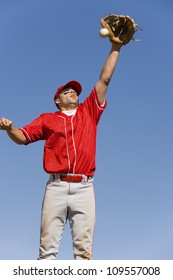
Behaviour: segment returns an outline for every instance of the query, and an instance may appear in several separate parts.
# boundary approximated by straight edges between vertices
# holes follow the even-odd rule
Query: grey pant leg
[[[93,184],[93,180],[88,181],[90,182],[84,183],[70,183],[70,192],[68,204],[69,209],[69,213],[68,218],[69,218],[70,226],[72,234],[73,242],[74,258],[78,260],[88,260],[92,259],[92,252],[93,240],[95,221],[95,197]]]
[[[62,235],[66,223],[67,217],[67,211],[68,189],[68,184],[59,180],[53,181],[50,180],[47,185],[45,192],[42,209],[41,228],[40,246],[39,255],[39,260],[44,259],[55,259],[58,251],[59,245]]]

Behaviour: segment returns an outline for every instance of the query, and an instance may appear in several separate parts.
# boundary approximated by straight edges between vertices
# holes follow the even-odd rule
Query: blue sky
[[[83,87],[81,102],[85,99],[98,79],[102,67],[110,50],[110,41],[99,37],[100,19],[110,13],[125,14],[130,15],[142,27],[143,31],[138,30],[134,38],[143,40],[139,43],[132,41],[122,48],[116,70],[109,87],[107,95],[108,106],[99,123],[97,146],[97,170],[95,176],[95,189],[97,205],[97,217],[93,253],[94,259],[161,259],[173,259],[173,149],[172,114],[173,96],[173,40],[171,28],[173,24],[173,4],[171,0],[120,0],[88,1],[56,0],[0,0],[0,116],[10,118],[16,127],[20,127],[28,123],[43,112],[51,112],[56,110],[53,100],[53,96],[58,86],[72,79],[76,79],[82,83]],[[18,146],[9,139],[4,131],[0,131],[0,164],[1,176],[0,217],[1,223],[0,240],[0,260],[34,259],[38,257],[41,204],[48,175],[42,170],[42,161],[43,141],[26,146]],[[58,259],[73,259],[70,230],[68,223],[61,242]]]

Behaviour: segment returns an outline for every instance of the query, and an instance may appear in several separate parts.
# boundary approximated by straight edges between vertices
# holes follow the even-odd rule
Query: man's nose
[[[77,96],[78,95],[74,92],[76,91],[71,91],[70,94],[71,95]]]

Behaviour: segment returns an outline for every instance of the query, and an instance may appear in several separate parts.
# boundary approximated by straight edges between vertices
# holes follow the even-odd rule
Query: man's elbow
[[[14,142],[19,145],[24,145],[28,144],[28,141],[23,141],[19,140]]]
[[[111,78],[102,78],[102,83],[106,86],[108,86],[110,82]]]

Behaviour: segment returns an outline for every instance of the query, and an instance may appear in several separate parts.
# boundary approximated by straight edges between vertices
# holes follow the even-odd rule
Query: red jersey
[[[70,173],[75,174],[83,174],[87,176],[93,176],[96,168],[95,162],[96,148],[96,143],[97,125],[101,115],[106,106],[106,103],[100,107],[95,87],[84,102],[79,105],[75,114],[71,116],[68,116],[62,112],[58,111],[53,113],[44,113],[27,125],[21,128],[20,128],[26,137],[29,143],[31,143],[40,140],[45,140],[43,165],[44,169],[47,173],[55,173],[66,174]]]

